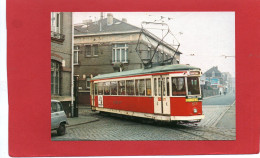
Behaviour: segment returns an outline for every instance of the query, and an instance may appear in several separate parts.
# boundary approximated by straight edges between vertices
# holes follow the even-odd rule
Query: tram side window
[[[139,91],[139,87],[138,89],[139,85],[139,80],[135,80],[135,94],[138,95],[139,93],[138,94]]]
[[[169,92],[170,94],[169,85],[170,87],[169,82],[169,77],[166,77],[166,84],[167,96],[170,96]]]
[[[117,95],[117,82],[116,81],[112,81],[110,85],[111,89],[111,95]]]
[[[126,94],[129,95],[134,95],[134,80],[127,80],[126,83]]]
[[[104,83],[100,83],[102,82],[98,83],[98,95],[103,95],[103,93]]]
[[[110,95],[110,82],[105,82],[104,85],[104,95]]]
[[[162,78],[162,88],[163,96],[166,96],[166,91],[165,82],[165,78]]]
[[[98,95],[98,84],[96,83],[94,84],[95,88],[95,95]]]
[[[144,79],[140,79],[139,82],[139,89],[138,92],[139,90],[139,95],[145,95],[145,80]]]
[[[94,95],[94,90],[95,92],[94,87],[94,83],[93,82],[90,84],[91,88],[91,95]]]
[[[118,81],[118,95],[125,95],[125,81]]]
[[[146,94],[147,96],[151,96],[151,79],[146,79]]]
[[[161,89],[162,91],[161,86],[161,78],[158,78],[158,96],[161,96]]]
[[[186,92],[185,81],[184,77],[176,77],[178,78],[172,77],[172,95],[175,96],[181,96],[186,95]]]
[[[157,78],[154,78],[154,96],[157,96]]]

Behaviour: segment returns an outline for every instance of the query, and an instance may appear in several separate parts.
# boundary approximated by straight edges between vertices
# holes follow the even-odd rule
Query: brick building
[[[139,28],[128,23],[126,19],[119,20],[113,17],[112,13],[108,13],[106,19],[101,16],[100,20],[93,22],[89,20],[83,21],[83,23],[74,25],[74,65],[75,75],[78,76],[79,82],[78,90],[79,104],[90,105],[90,82],[91,75],[95,76],[99,74],[110,73],[117,71],[123,71],[143,68],[144,66],[142,61],[146,61],[151,58],[156,47],[160,39],[148,31],[143,31]],[[178,64],[180,59],[180,52],[176,51],[176,49],[163,41],[156,50],[156,53],[152,61],[154,63],[159,63],[170,58],[170,64]]]
[[[210,82],[211,87],[215,89],[218,89],[220,85],[223,85],[223,80],[222,73],[219,71],[217,66],[214,66],[208,70],[204,73],[206,81],[206,82]]]
[[[212,96],[222,94],[224,93],[224,81],[222,72],[220,72],[217,66],[214,66],[208,70],[202,75],[200,80],[202,92],[204,97]]]
[[[51,15],[51,99],[53,99],[58,100],[62,102],[66,112],[68,115],[69,107],[69,106],[71,102],[71,75],[72,63],[71,59],[72,51],[72,13],[66,12],[52,12]]]

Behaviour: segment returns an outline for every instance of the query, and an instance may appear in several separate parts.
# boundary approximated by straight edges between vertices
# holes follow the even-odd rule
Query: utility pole
[[[71,114],[72,116],[70,117],[74,117],[74,31],[73,16],[73,12],[71,12],[71,17],[72,33],[71,31],[72,35],[71,33],[72,40],[71,45],[72,49],[71,56]]]

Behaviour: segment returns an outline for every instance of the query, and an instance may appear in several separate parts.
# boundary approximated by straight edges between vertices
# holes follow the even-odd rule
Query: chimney
[[[112,25],[113,23],[113,14],[112,13],[108,13],[107,16],[107,25]]]
[[[127,19],[126,18],[122,18],[122,21],[126,23],[127,23]]]

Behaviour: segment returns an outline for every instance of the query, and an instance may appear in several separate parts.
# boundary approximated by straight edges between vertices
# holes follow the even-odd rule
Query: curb
[[[211,96],[203,98],[203,100],[206,99],[213,98],[221,95],[214,95],[216,96]]]
[[[80,125],[94,122],[101,120],[97,118],[96,119],[89,121],[79,123],[70,125],[66,125],[66,127],[71,127]]]

